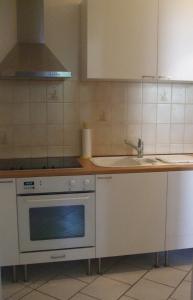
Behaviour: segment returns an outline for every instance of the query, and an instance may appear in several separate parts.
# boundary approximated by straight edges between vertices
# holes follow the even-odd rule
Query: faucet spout
[[[137,145],[135,145],[131,143],[127,140],[125,140],[125,144],[129,146],[137,151],[137,154],[138,158],[143,158],[144,150],[144,144],[141,138],[139,138],[138,141]]]

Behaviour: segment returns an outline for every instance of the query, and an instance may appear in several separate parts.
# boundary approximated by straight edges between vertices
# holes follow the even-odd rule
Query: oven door
[[[17,196],[18,214],[19,238],[20,252],[27,252],[52,250],[78,248],[95,246],[95,193],[83,193],[79,194],[70,194],[48,195]]]

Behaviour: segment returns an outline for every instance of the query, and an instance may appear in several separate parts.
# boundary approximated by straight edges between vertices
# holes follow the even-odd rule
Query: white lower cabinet
[[[15,179],[1,179],[0,182],[0,266],[15,265],[19,263],[18,239],[17,220],[16,194]]]
[[[115,256],[140,253],[163,251],[165,246],[166,203],[167,183],[167,173],[149,173],[127,174],[99,175],[96,178],[96,257],[102,257]]]
[[[168,185],[167,208],[167,213],[166,236],[166,250],[184,249],[193,247],[193,171],[180,171],[176,172],[168,172]]]

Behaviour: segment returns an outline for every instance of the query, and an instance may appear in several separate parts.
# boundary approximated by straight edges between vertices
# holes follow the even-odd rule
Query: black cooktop
[[[0,170],[23,170],[42,169],[48,169],[69,168],[80,168],[82,167],[77,158],[75,157],[47,157],[45,158],[31,158],[11,159],[0,159]]]

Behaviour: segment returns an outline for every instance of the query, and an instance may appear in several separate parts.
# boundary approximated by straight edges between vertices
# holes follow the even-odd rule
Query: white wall
[[[45,8],[45,35],[46,43],[48,46],[55,54],[60,60],[67,69],[73,73],[73,79],[77,79],[79,77],[79,73],[80,39],[80,0],[47,0],[44,2]]]
[[[17,33],[16,4],[16,0],[0,0],[0,62],[15,44],[17,40]]]

